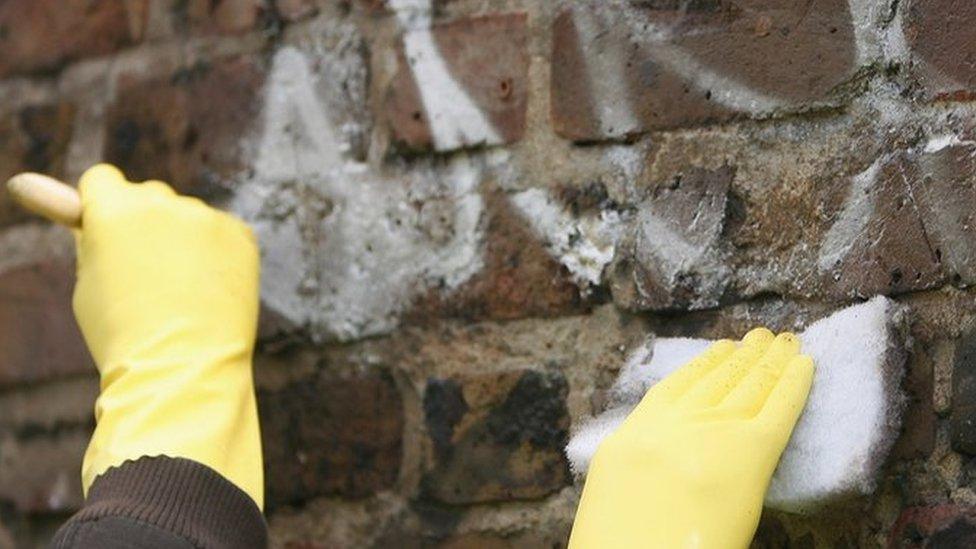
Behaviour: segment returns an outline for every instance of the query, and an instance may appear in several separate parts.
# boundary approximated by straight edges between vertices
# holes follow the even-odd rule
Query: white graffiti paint
[[[879,32],[881,21],[885,18],[890,7],[887,3],[870,0],[848,0],[848,6],[856,51],[856,60],[859,65],[865,65],[873,62],[879,58],[883,47],[884,39]]]
[[[544,242],[550,254],[569,270],[574,280],[584,293],[601,283],[603,270],[613,259],[616,245],[624,221],[618,212],[611,210],[603,210],[597,215],[575,217],[543,189],[530,189],[513,195],[510,200]]]
[[[589,89],[589,97],[593,98],[594,120],[599,121],[601,133],[612,135],[625,135],[635,132],[641,128],[640,122],[632,106],[628,88],[626,84],[628,77],[626,63],[627,48],[612,44],[604,44],[608,34],[603,30],[611,23],[607,19],[616,15],[609,16],[601,10],[580,10],[574,18],[574,24],[581,44],[586,44],[594,50],[595,55],[583,57]]]
[[[954,134],[946,134],[933,137],[927,141],[922,152],[930,154],[942,151],[947,148],[961,145],[976,146],[976,141],[970,140],[963,140]]]
[[[454,150],[470,146],[499,144],[505,142],[488,118],[452,75],[436,42],[430,23],[430,0],[396,0],[390,4],[404,30],[403,43],[406,57],[412,70],[421,98],[435,150],[442,151]]]
[[[817,264],[821,271],[828,271],[842,261],[852,250],[857,242],[864,234],[876,208],[876,193],[870,192],[876,181],[881,167],[888,157],[880,157],[869,168],[853,177],[851,186],[843,207],[837,219],[828,231],[821,246]]]
[[[291,321],[309,328],[318,337],[345,340],[388,332],[397,326],[399,315],[432,286],[451,291],[482,269],[482,198],[477,191],[482,169],[462,155],[442,166],[417,168],[408,173],[386,176],[369,165],[349,158],[343,151],[342,132],[336,128],[318,84],[323,76],[313,71],[305,53],[287,46],[276,52],[267,85],[262,129],[251,145],[256,157],[253,174],[244,180],[230,208],[252,224],[262,244],[262,292],[265,303]]]
[[[620,15],[620,21],[629,26],[632,35],[641,37],[654,45],[646,51],[657,62],[680,77],[690,85],[703,92],[710,91],[712,100],[719,104],[731,109],[755,114],[772,111],[785,105],[785,101],[758,91],[732,77],[711,68],[697,60],[693,55],[672,44],[669,40],[674,31],[667,25],[656,24],[647,20],[639,11],[628,8]]]

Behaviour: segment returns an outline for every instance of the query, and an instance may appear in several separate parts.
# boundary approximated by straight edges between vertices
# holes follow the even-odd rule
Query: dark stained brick
[[[735,171],[731,166],[724,166],[715,170],[691,169],[682,177],[658,186],[653,194],[638,206],[637,221],[628,235],[620,244],[612,267],[612,291],[615,302],[629,309],[699,309],[717,306],[729,281],[730,272],[723,262],[720,240],[725,220],[729,188]]]
[[[312,378],[299,380],[275,391],[259,391],[258,396],[261,419],[269,507],[297,503],[319,496],[330,495],[351,498],[361,498],[392,487],[397,480],[401,460],[404,419],[401,399],[390,373],[379,368],[362,371],[327,366]]]
[[[59,68],[63,63],[81,58],[108,54],[135,42],[141,32],[141,22],[130,17],[129,10],[141,14],[143,0],[6,0],[0,3],[0,62],[0,77],[19,72],[47,71]]]
[[[976,546],[976,508],[952,504],[945,504],[925,507],[911,507],[904,510],[896,522],[888,539],[888,547],[895,547],[907,549],[964,549]]]
[[[953,393],[950,420],[950,432],[952,447],[957,451],[976,456],[976,334],[971,331],[963,335],[956,347],[952,376]]]
[[[433,461],[422,482],[424,496],[449,504],[457,504],[539,498],[554,492],[569,482],[568,468],[562,452],[568,436],[569,421],[565,400],[569,386],[562,374],[531,371],[513,371],[499,374],[475,374],[454,378],[428,380],[424,401],[425,420],[434,450]]]
[[[830,100],[836,88],[851,78],[856,71],[853,30],[847,5],[843,0],[817,0],[813,3],[717,0],[688,3],[664,1],[617,3],[586,2],[561,12],[553,22],[551,104],[553,125],[561,136],[580,141],[621,138],[649,130],[693,126],[727,119],[738,114],[756,115]]]
[[[256,29],[270,22],[271,12],[269,5],[270,0],[180,0],[172,3],[173,14],[178,26],[193,33],[208,34],[212,33],[223,34],[236,34]]]
[[[0,273],[0,386],[29,383],[71,374],[93,372],[93,364],[76,324],[71,309],[71,300],[74,277],[74,265],[61,259]]]
[[[181,193],[209,198],[227,192],[229,180],[248,166],[240,142],[243,134],[258,117],[260,110],[260,93],[265,79],[265,65],[259,58],[242,57],[188,68],[166,78],[144,81],[123,81],[116,99],[106,114],[105,159],[119,166],[131,180],[160,179],[172,184]]]
[[[476,17],[435,25],[431,32],[436,51],[426,49],[412,57],[405,43],[418,34],[407,35],[397,50],[398,69],[386,93],[384,107],[386,120],[395,143],[406,150],[444,150],[484,144],[510,143],[520,139],[524,131],[528,89],[528,34],[525,14],[518,13]],[[432,113],[427,111],[423,99],[423,90],[432,84],[422,80],[423,74],[415,74],[414,66],[432,56],[441,56],[448,73],[447,77],[453,79],[489,123],[497,137],[486,135],[468,135],[455,144],[437,143],[431,129],[431,117],[441,118],[440,124],[450,126],[455,124],[448,113]],[[407,33],[426,33],[426,30],[414,30]],[[438,93],[437,88],[431,88],[430,93]]]
[[[933,408],[933,364],[928,354],[928,350],[919,345],[914,350],[908,362],[907,374],[903,385],[908,398],[907,406],[902,415],[902,431],[892,450],[892,456],[898,459],[924,458],[931,454],[935,443],[936,423],[936,415]]]
[[[22,171],[37,171],[58,177],[63,174],[64,156],[72,132],[75,109],[70,103],[31,106],[0,116],[0,181],[5,181],[10,177]],[[5,192],[0,189],[0,226],[22,221],[28,218],[28,214],[16,206]]]

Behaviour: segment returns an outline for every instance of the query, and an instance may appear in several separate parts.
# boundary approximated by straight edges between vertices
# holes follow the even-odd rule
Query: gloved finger
[[[234,231],[238,233],[253,246],[257,247],[258,243],[257,238],[251,227],[245,222],[233,214],[225,212],[221,212],[223,217],[228,225],[232,226]]]
[[[78,189],[83,204],[83,216],[88,213],[89,208],[95,207],[100,208],[114,203],[122,199],[124,194],[131,184],[126,179],[123,173],[117,168],[109,164],[98,164],[86,170],[79,180]],[[82,227],[86,226],[83,218]]]
[[[758,328],[749,332],[743,339],[743,345],[723,363],[696,382],[678,401],[684,405],[691,407],[711,406],[715,404],[745,376],[749,369],[766,351],[775,338],[772,332],[765,328]]]
[[[722,398],[717,406],[721,412],[725,412],[733,414],[743,414],[747,417],[751,417],[758,413],[770,392],[790,361],[796,356],[800,348],[800,340],[792,333],[785,332],[779,334],[759,361],[753,365],[737,385]]]
[[[169,185],[164,182],[156,180],[148,180],[137,185],[138,188],[143,190],[145,193],[163,197],[171,197],[177,194]]]
[[[686,392],[689,387],[727,359],[737,349],[736,342],[729,340],[719,340],[709,346],[706,350],[650,388],[643,398],[641,404],[656,400],[672,402]]]
[[[788,363],[800,350],[800,339],[787,331],[778,335],[764,355],[718,403],[719,410],[731,413],[741,413],[751,417],[757,414]]]
[[[795,357],[790,361],[781,377],[772,390],[756,419],[762,423],[781,441],[784,448],[805,406],[813,380],[814,370],[813,360],[804,354]]]

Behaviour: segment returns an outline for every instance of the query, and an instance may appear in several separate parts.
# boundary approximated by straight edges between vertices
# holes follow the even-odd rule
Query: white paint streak
[[[779,98],[764,94],[729,76],[721,73],[698,61],[693,55],[669,42],[674,33],[669,26],[647,22],[647,17],[635,11],[628,11],[619,17],[620,21],[630,27],[631,34],[641,37],[654,45],[646,49],[646,53],[668,70],[676,74],[690,85],[703,92],[710,91],[712,101],[734,110],[755,114],[769,112],[784,106],[787,102]],[[619,80],[617,86],[621,85],[627,80]]]
[[[924,146],[923,152],[929,154],[938,152],[949,147],[963,145],[976,146],[976,141],[968,140],[963,140],[953,134],[947,134],[945,135],[937,136],[930,139]]]
[[[660,270],[670,281],[681,272],[686,272],[702,262],[705,258],[708,248],[703,245],[695,245],[689,242],[680,234],[664,219],[645,209],[641,212],[637,246],[638,253],[642,256],[651,255],[651,260],[642,263],[656,265]]]
[[[262,243],[262,293],[266,304],[293,322],[308,326],[316,336],[345,340],[386,332],[396,327],[399,314],[430,287],[454,289],[482,268],[482,200],[477,188],[482,171],[465,156],[457,157],[444,168],[420,168],[392,179],[374,171],[369,165],[347,158],[325,98],[318,96],[320,75],[314,72],[303,52],[287,46],[276,53],[266,89],[263,129],[254,144],[254,174],[245,180],[230,207],[253,225]]]
[[[627,73],[631,70],[626,67],[626,48],[616,43],[606,43],[610,36],[605,31],[612,23],[602,11],[578,10],[573,20],[578,36],[579,43],[597,54],[583,56],[589,89],[589,97],[593,99],[594,118],[600,125],[600,133],[625,135],[640,130],[641,124],[632,107]]]
[[[881,54],[881,38],[878,31],[885,12],[888,8],[887,2],[878,2],[874,0],[848,0],[848,9],[853,32],[856,51],[856,64],[861,65],[868,64],[878,59]]]
[[[655,44],[652,53],[655,60],[677,74],[684,80],[701,91],[710,91],[712,101],[734,110],[754,114],[769,112],[784,106],[788,103],[776,97],[764,94],[728,76],[715,71],[699,61],[692,55],[673,45],[663,43]]]
[[[870,192],[877,179],[878,173],[886,157],[880,157],[868,169],[854,176],[850,189],[843,208],[838,218],[828,231],[821,246],[818,261],[818,266],[821,271],[827,271],[836,266],[852,249],[857,241],[863,234],[874,212],[876,199],[875,193]]]
[[[420,93],[435,150],[444,151],[485,144],[501,144],[504,140],[481,109],[454,78],[437,45],[430,24],[430,0],[397,0],[391,4],[402,27],[408,29],[403,36],[404,50]]]
[[[578,286],[585,292],[600,283],[604,268],[612,261],[623,221],[617,211],[603,210],[597,215],[575,218],[543,189],[530,189],[511,196],[511,200],[521,214],[531,225],[533,229],[544,241],[549,252],[569,270]]]

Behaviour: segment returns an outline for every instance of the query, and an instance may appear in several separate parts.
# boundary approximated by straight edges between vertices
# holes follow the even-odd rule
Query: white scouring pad
[[[809,511],[831,501],[873,491],[877,474],[898,434],[905,400],[900,390],[909,343],[905,308],[880,295],[866,302],[843,309],[810,325],[801,335],[801,352],[812,357],[816,368],[810,397],[772,479],[765,505],[782,510],[796,512]],[[710,345],[711,340],[678,338],[653,338],[632,354],[610,391],[606,411],[583,424],[572,437],[565,451],[575,473],[583,475],[600,442],[618,426],[651,386],[687,362]]]

